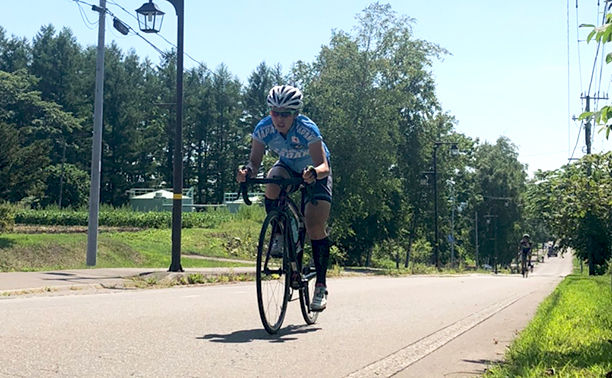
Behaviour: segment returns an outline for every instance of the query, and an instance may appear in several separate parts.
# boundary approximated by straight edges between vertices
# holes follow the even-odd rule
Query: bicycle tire
[[[263,223],[258,244],[256,281],[257,291],[258,307],[261,320],[264,327],[269,334],[276,334],[281,327],[286,313],[290,292],[289,277],[287,274],[287,248],[285,228],[279,212],[273,211],[268,214]],[[283,243],[283,252],[281,257],[275,257],[270,253],[274,234],[279,231],[285,239],[285,243]]]
[[[314,276],[310,277],[302,286],[299,292],[300,306],[303,317],[305,321],[308,325],[314,324],[317,320],[318,316],[320,312],[315,312],[310,309],[310,304],[314,298],[314,294],[316,282],[316,272]],[[305,277],[306,277],[312,273],[314,269],[314,262],[310,261],[303,269],[303,273]]]
[[[523,277],[526,278],[528,277],[528,270],[526,266],[526,262],[525,259],[523,259],[522,264],[522,269]]]

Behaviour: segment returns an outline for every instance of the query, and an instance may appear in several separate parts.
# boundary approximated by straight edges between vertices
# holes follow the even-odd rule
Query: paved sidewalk
[[[166,268],[97,268],[73,270],[60,270],[37,272],[16,272],[0,273],[0,295],[10,293],[45,291],[77,290],[88,289],[99,289],[125,287],[125,284],[133,282],[133,277],[154,277],[158,279],[172,275],[187,275],[195,273],[200,273],[206,276],[212,276],[224,274],[254,274],[255,267],[235,267],[231,268],[199,268],[187,269],[182,273],[169,273]]]

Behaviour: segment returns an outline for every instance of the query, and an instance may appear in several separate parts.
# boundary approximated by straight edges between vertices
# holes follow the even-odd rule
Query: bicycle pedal
[[[298,290],[301,289],[302,286],[301,281],[299,276],[295,276],[291,278],[290,287],[294,289],[294,290]]]

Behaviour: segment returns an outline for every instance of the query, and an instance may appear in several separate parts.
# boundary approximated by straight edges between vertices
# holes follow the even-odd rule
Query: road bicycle
[[[307,198],[312,198],[309,193],[313,185],[306,185],[302,178],[247,178],[247,182],[241,183],[238,196],[242,195],[245,205],[251,205],[251,201],[247,195],[249,185],[268,184],[275,184],[280,186],[281,190],[278,200],[277,210],[270,211],[263,222],[259,238],[257,254],[256,273],[257,298],[260,317],[264,327],[269,334],[274,334],[278,332],[282,325],[287,309],[288,302],[292,300],[294,291],[299,292],[299,300],[302,314],[305,321],[308,325],[314,324],[320,313],[309,309],[314,296],[316,280],[316,270],[312,258],[308,264],[303,265],[304,248],[306,233],[304,213]],[[297,206],[287,189],[299,187],[301,194],[301,206]],[[283,241],[281,254],[272,249],[276,235],[281,235]]]
[[[529,269],[532,273],[533,271],[533,267],[528,264],[528,262],[527,253],[521,252],[521,258],[520,256],[521,262],[521,271],[524,278],[528,278]]]

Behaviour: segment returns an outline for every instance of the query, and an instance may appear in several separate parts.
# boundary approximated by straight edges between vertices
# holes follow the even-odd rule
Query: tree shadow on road
[[[316,328],[304,325],[297,326],[291,325],[284,328],[280,329],[278,333],[273,335],[268,334],[264,329],[256,329],[236,331],[229,334],[208,334],[201,337],[197,337],[197,339],[208,340],[219,343],[243,343],[252,342],[256,340],[261,340],[276,343],[297,340],[297,334],[304,334],[320,330],[320,328]]]

